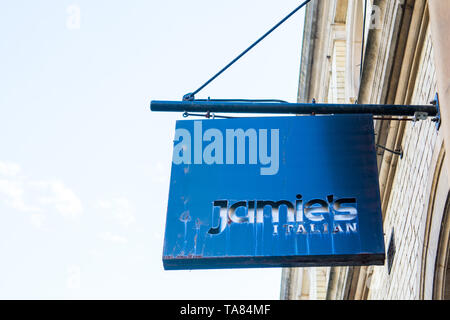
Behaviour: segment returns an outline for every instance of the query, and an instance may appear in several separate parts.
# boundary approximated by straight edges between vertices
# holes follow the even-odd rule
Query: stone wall
[[[407,124],[402,145],[404,153],[403,159],[399,160],[387,210],[385,214],[384,226],[386,251],[393,231],[396,250],[390,275],[386,266],[374,267],[370,284],[369,299],[420,299],[420,275],[424,235],[423,231],[426,220],[429,201],[428,181],[433,175],[432,157],[434,153],[439,152],[440,144],[437,144],[438,133],[434,122],[428,120]],[[411,104],[427,104],[434,99],[436,91],[436,73],[433,56],[433,47],[429,28],[423,47]]]

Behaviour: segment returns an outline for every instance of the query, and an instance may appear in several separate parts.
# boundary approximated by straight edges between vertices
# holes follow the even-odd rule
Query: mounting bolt
[[[421,120],[427,120],[428,116],[428,113],[424,112],[415,112],[413,120],[415,122]]]
[[[187,93],[189,94],[185,94],[182,99],[182,101],[193,101],[195,98],[193,94],[194,93]]]

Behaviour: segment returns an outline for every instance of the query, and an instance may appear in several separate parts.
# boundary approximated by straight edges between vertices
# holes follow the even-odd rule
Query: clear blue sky
[[[115,1],[54,1],[0,1],[0,298],[64,299],[68,298],[197,299],[279,299],[281,269],[253,269],[190,271],[164,271],[161,259],[175,120],[182,119],[181,114],[152,113],[149,109],[150,100],[180,100],[183,95],[194,90],[301,2],[297,0],[273,1],[269,0]],[[198,98],[273,98],[296,101],[304,10],[301,11],[201,93]]]

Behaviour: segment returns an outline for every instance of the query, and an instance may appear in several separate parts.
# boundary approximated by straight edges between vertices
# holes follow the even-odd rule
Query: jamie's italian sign
[[[367,115],[337,115],[330,116],[270,117],[177,121],[174,142],[172,166],[163,255],[164,269],[202,269],[225,268],[360,265],[384,265],[385,254],[372,117]]]

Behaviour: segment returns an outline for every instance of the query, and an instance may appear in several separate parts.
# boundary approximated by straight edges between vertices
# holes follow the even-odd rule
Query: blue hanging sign
[[[369,115],[337,115],[333,116],[311,116],[240,118],[219,120],[177,120],[174,146],[163,255],[164,269],[193,269],[365,265],[384,265],[385,253],[374,137],[373,118]]]

